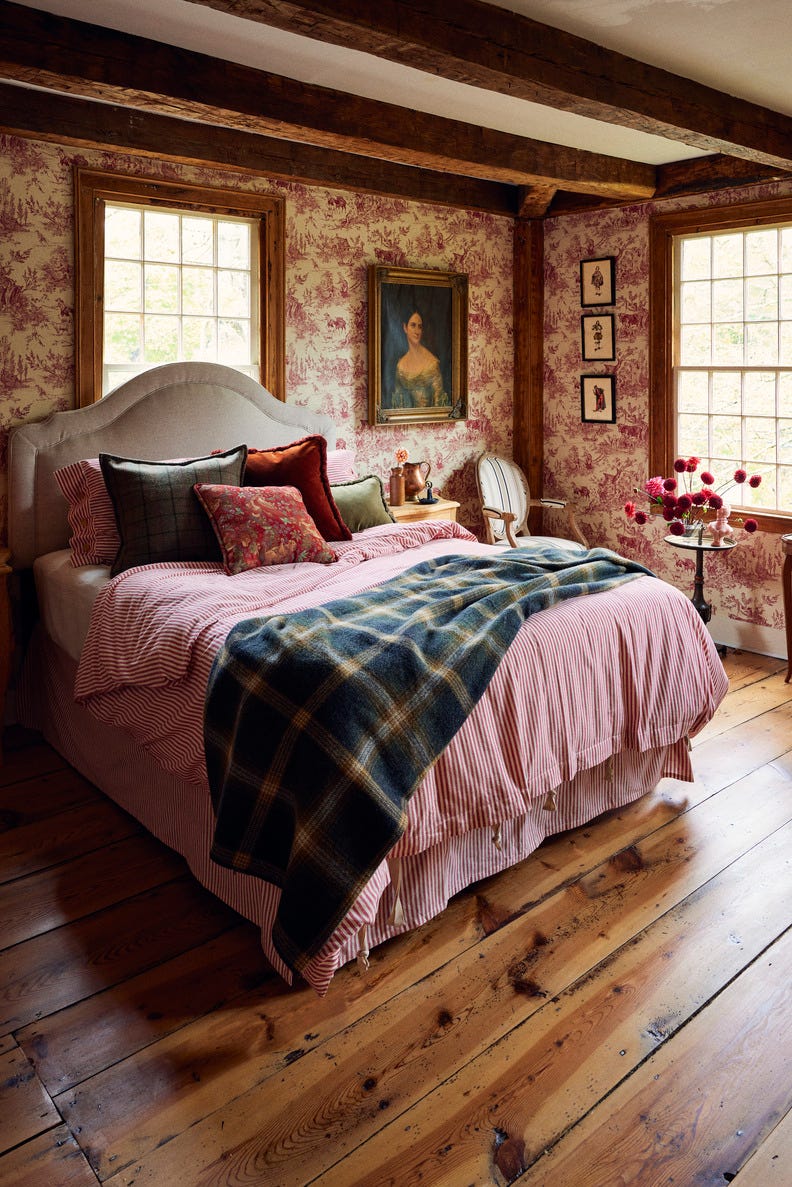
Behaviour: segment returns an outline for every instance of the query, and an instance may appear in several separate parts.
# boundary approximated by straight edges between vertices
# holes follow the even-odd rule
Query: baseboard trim
[[[742,650],[787,660],[787,653],[785,632],[777,629],[733,619],[715,614],[709,624],[709,631],[714,641],[718,644],[738,650]]]

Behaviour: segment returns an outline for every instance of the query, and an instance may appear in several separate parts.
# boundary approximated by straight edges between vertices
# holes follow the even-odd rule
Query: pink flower
[[[758,528],[758,524],[756,520],[750,518],[746,519],[743,525],[745,531],[749,533],[754,533]]]
[[[722,521],[729,516],[730,509],[722,494],[731,484],[730,480],[716,487],[716,479],[708,469],[701,472],[699,489],[693,490],[694,480],[688,477],[678,479],[675,475],[696,473],[702,460],[694,455],[686,459],[678,458],[673,462],[674,475],[666,478],[658,475],[646,480],[643,487],[647,502],[660,511],[669,531],[676,536],[694,528],[700,531],[716,512]],[[631,501],[623,506],[626,513],[638,526],[650,522],[652,516],[638,507]],[[762,483],[762,476],[756,473],[749,478],[745,469],[739,468],[734,473],[734,482],[738,484],[746,482],[754,489]],[[746,531],[756,531],[758,526],[755,520],[746,521]],[[637,487],[635,493],[642,493]]]
[[[395,451],[395,457],[398,465],[401,465],[407,462],[409,455],[407,449],[400,448]]]

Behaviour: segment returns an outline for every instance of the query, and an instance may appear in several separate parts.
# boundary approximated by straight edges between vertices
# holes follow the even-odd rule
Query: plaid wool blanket
[[[471,712],[525,618],[559,600],[600,591],[649,571],[603,548],[576,555],[545,548],[526,554],[516,550],[484,557],[452,555],[426,561],[366,592],[295,613],[245,620],[232,629],[214,663],[207,690],[204,735],[208,775],[217,824],[210,856],[219,864],[266,879],[282,889],[272,942],[288,967],[298,973],[329,938],[377,867],[405,830],[408,798]]]

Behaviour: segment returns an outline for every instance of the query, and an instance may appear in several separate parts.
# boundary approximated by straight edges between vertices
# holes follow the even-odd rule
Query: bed
[[[173,364],[145,372],[91,407],[63,413],[13,431],[9,452],[9,540],[14,567],[33,569],[40,617],[26,655],[18,693],[19,719],[42,734],[74,767],[184,858],[200,883],[260,928],[262,948],[276,971],[290,983],[294,973],[272,938],[282,890],[275,882],[219,864],[211,855],[216,823],[207,775],[203,728],[206,689],[219,651],[236,623],[287,615],[379,587],[415,566],[460,557],[483,563],[497,551],[452,522],[376,523],[330,544],[334,563],[295,562],[229,573],[215,560],[135,564],[111,578],[108,563],[72,564],[73,529],[55,472],[101,454],[152,460],[205,458],[243,445],[274,451],[321,437],[336,461],[344,460],[330,419],[276,400],[252,379],[215,364]],[[561,602],[532,615],[521,625],[483,695],[420,781],[406,808],[406,827],[363,886],[332,933],[298,972],[322,995],[339,967],[356,957],[364,967],[372,947],[433,917],[463,888],[521,861],[552,833],[576,827],[651,790],[664,775],[690,781],[689,738],[709,720],[727,690],[726,675],[700,618],[685,595],[653,576],[636,576],[607,591]]]

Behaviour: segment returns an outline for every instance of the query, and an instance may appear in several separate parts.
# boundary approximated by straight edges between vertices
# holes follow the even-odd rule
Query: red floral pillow
[[[321,435],[311,435],[288,445],[267,450],[249,449],[244,478],[244,486],[295,486],[302,496],[306,508],[324,540],[330,541],[351,540],[351,534],[341,517],[332,495],[327,475],[327,443]]]
[[[335,555],[322,538],[308,513],[299,491],[291,486],[244,487],[210,484],[196,484],[193,488],[211,523],[221,548],[226,573],[233,574],[257,567],[302,562],[331,563],[336,560]]]

